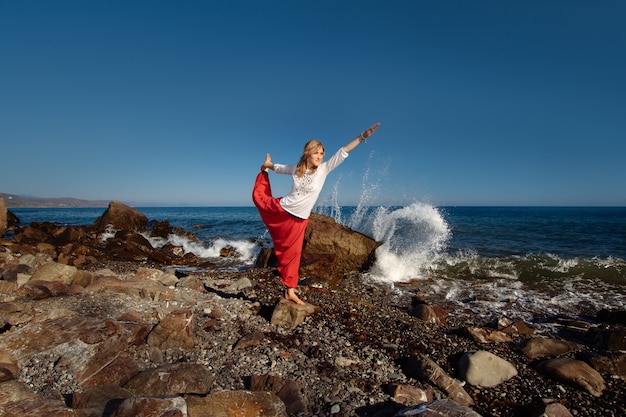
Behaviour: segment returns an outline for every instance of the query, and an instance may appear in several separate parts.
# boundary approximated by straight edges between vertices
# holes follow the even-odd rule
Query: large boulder
[[[112,201],[103,215],[97,218],[94,225],[101,232],[105,231],[110,225],[113,229],[129,231],[145,231],[148,221],[147,217],[141,212],[118,201]]]
[[[336,223],[333,218],[312,212],[305,233],[302,257],[300,265],[300,275],[313,278],[321,278],[332,281],[339,280],[349,273],[367,270],[375,260],[375,250],[382,244],[361,233],[354,231],[347,227]],[[272,248],[261,252],[255,266],[260,267],[276,266],[275,258]]]

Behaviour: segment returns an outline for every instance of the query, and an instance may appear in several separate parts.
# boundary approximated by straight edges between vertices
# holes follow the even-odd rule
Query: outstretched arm
[[[357,137],[344,146],[343,145],[343,150],[348,153],[357,147],[360,143],[364,141],[377,130],[381,123],[377,123],[372,126],[363,132]]]

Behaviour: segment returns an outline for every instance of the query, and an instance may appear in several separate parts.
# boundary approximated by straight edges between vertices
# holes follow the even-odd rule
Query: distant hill
[[[77,199],[68,197],[58,198],[40,198],[0,193],[4,198],[5,204],[8,209],[13,208],[74,208],[97,207],[107,207],[110,201],[94,201]]]

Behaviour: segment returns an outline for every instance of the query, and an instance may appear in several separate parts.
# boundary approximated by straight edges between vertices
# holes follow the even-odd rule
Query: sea
[[[376,285],[388,285],[395,292],[417,292],[427,298],[458,307],[486,320],[506,316],[512,319],[535,320],[541,317],[592,315],[602,309],[624,309],[626,304],[626,207],[438,207],[425,203],[416,202],[403,206],[355,206],[319,205],[314,211],[332,217],[338,222],[382,242],[376,253],[376,263],[361,278]],[[224,270],[245,270],[252,267],[260,250],[271,245],[271,239],[255,207],[135,207],[151,220],[166,220],[173,226],[182,228],[198,237],[197,242],[175,234],[166,241],[152,240],[155,246],[172,243],[216,263]],[[54,222],[65,225],[91,225],[106,208],[12,208],[23,226],[36,221]],[[234,247],[239,255],[234,258],[220,258],[220,250],[226,246]]]

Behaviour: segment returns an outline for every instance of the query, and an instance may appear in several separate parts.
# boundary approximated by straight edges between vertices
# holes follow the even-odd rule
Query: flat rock
[[[282,297],[281,297],[274,309],[271,319],[272,324],[293,329],[303,322],[305,318],[314,314],[319,311],[319,307],[312,304],[306,303],[303,305],[299,305]]]
[[[153,369],[143,371],[134,376],[128,383],[124,385],[124,388],[139,397],[171,397],[183,394],[206,394],[209,390],[213,380],[212,375],[206,366],[199,364],[169,364]]]
[[[190,396],[192,395],[185,396],[187,407],[188,415],[196,417],[237,417],[252,416],[275,417],[288,417],[284,403],[277,395],[272,392],[266,391],[252,391],[240,390],[238,391],[228,391],[216,392],[206,397]]]
[[[429,417],[481,417],[481,415],[477,413],[467,406],[458,403],[449,399],[443,399],[402,410],[396,413],[393,417],[408,417],[412,416]]]

